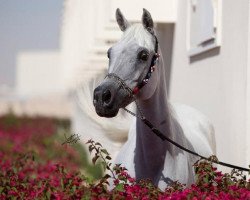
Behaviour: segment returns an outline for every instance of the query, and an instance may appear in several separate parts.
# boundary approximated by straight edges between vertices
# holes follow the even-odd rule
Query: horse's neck
[[[155,126],[161,130],[166,136],[171,137],[172,135],[172,127],[171,129],[173,119],[171,114],[171,110],[167,97],[167,88],[165,78],[166,77],[165,72],[163,60],[160,56],[160,59],[156,67],[156,71],[153,74],[154,77],[149,81],[153,81],[153,83],[148,82],[150,83],[148,84],[156,84],[156,88],[153,94],[148,99],[144,100],[138,100],[139,109],[141,109],[144,116]],[[143,138],[148,139],[155,141],[159,143],[163,143],[153,134],[144,134],[144,131],[149,132],[150,132],[149,128],[145,126],[142,122],[143,121],[138,120],[137,123],[138,131],[137,129],[138,134],[143,135]],[[148,87],[147,89],[145,85],[145,89],[141,92],[147,93],[148,91]],[[147,142],[146,139],[145,142]],[[143,95],[146,96],[148,95]]]
[[[147,178],[151,178],[155,182],[157,182],[157,174],[164,166],[165,157],[167,152],[171,153],[173,147],[167,143],[162,141],[160,138],[153,134],[151,130],[140,120],[137,120],[136,127],[137,136],[136,137],[136,152],[135,156],[136,174],[137,178],[145,178],[145,173]],[[156,89],[153,95],[149,99],[145,100],[139,100],[138,104],[144,116],[156,127],[163,133],[168,137],[173,138],[172,129],[173,119],[171,115],[170,108],[167,99],[167,94],[166,85],[164,80],[165,76],[162,59],[158,64],[156,72],[158,76],[158,81]]]

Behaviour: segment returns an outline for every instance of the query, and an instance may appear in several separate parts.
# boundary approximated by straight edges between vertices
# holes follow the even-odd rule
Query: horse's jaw
[[[159,73],[157,68],[156,71],[153,73],[152,74],[151,78],[149,80],[148,84],[145,85],[139,92],[137,96],[138,99],[141,100],[146,100],[152,97],[156,90],[158,83],[158,77],[159,77],[158,73]]]
[[[97,106],[96,104],[95,109],[96,113],[101,117],[111,118],[115,117],[118,113],[119,109],[106,109],[101,106]]]

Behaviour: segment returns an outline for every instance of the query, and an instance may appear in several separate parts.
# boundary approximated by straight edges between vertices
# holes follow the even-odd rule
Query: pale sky
[[[62,16],[63,0],[0,0],[0,84],[6,84],[14,86],[15,82],[16,57],[18,52],[28,50],[26,51],[35,50],[35,51],[42,50],[54,50],[59,48],[60,31]]]

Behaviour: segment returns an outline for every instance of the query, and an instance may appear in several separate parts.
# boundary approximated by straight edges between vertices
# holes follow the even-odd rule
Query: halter
[[[133,87],[135,88],[131,90],[124,82],[120,77],[113,73],[110,73],[105,76],[107,77],[116,79],[123,88],[129,91],[130,94],[134,95],[138,93],[141,88],[147,84],[153,72],[155,71],[156,63],[158,60],[160,56],[160,54],[158,52],[158,40],[156,36],[156,35],[153,34],[153,35],[155,39],[155,43],[154,52],[155,52],[152,58],[151,63],[150,65],[147,73],[143,80],[137,84],[137,86]]]
[[[163,141],[167,141],[173,145],[186,152],[200,158],[216,164],[235,169],[249,172],[249,169],[247,168],[242,167],[234,165],[224,162],[220,161],[216,158],[212,157],[214,156],[208,158],[179,144],[166,136],[158,129],[148,120],[146,118],[143,114],[134,95],[138,93],[141,88],[148,83],[148,81],[155,69],[155,65],[160,55],[158,53],[158,41],[156,36],[154,35],[156,41],[155,46],[155,53],[152,59],[148,72],[143,80],[142,80],[132,91],[131,88],[127,86],[123,79],[122,79],[118,76],[116,74],[112,73],[107,74],[106,77],[112,78],[116,80],[117,83],[119,83],[119,87],[121,87],[126,91],[128,92],[129,96],[133,98],[135,101],[136,106],[139,113],[138,114],[131,111],[126,108],[123,108],[125,111],[139,119],[147,126],[151,129],[151,131]]]
[[[160,56],[160,54],[158,52],[158,40],[156,36],[157,35],[153,35],[155,39],[156,43],[155,41],[155,46],[154,50],[155,54],[154,54],[152,59],[151,62],[150,66],[146,75],[144,79],[139,83],[138,84],[132,91],[133,91],[133,94],[137,94],[141,88],[147,84],[152,74],[155,70],[156,63],[158,60]]]

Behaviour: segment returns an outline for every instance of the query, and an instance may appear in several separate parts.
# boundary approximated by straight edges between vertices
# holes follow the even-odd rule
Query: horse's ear
[[[121,30],[121,31],[125,31],[129,26],[129,24],[127,20],[125,18],[121,12],[119,8],[117,8],[116,13],[116,19],[119,26]]]
[[[155,32],[153,31],[154,25],[151,15],[145,8],[143,8],[142,23],[145,28],[151,33]]]

